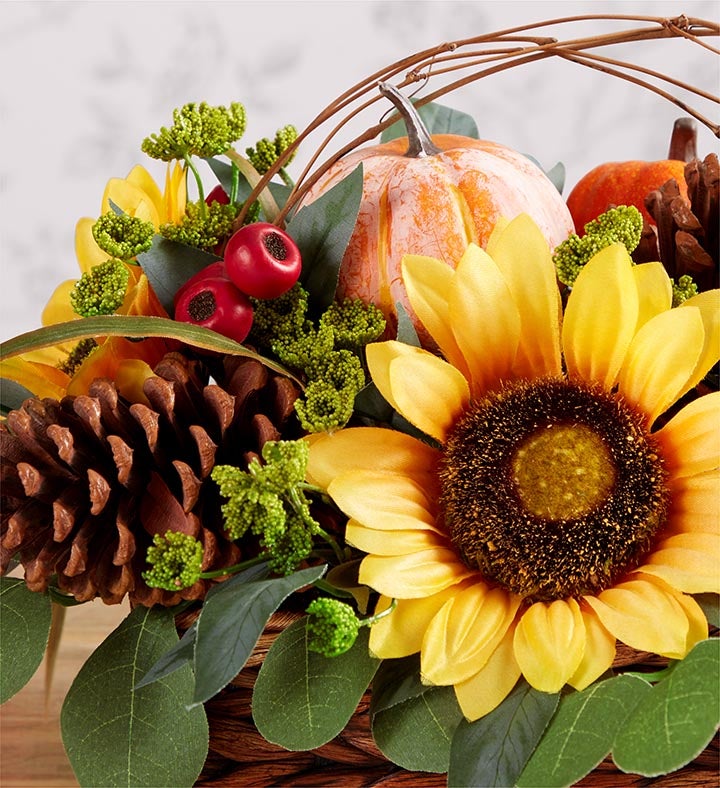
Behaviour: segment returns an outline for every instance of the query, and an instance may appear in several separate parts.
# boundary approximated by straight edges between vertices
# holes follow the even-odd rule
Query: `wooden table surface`
[[[94,649],[120,622],[129,613],[127,605],[107,606],[98,600],[72,608],[68,608],[50,693],[46,705],[45,690],[45,663],[43,662],[35,675],[24,688],[0,708],[0,787],[5,788],[61,788],[78,785],[64,752],[60,731],[60,711],[64,697],[80,667]]]

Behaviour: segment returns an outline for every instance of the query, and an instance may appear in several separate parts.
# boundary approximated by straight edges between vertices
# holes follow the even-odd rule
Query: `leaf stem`
[[[252,558],[247,560],[225,568],[201,573],[199,578],[206,579],[211,579],[237,573],[243,570],[257,565],[266,561],[269,557],[267,553],[262,553]]]

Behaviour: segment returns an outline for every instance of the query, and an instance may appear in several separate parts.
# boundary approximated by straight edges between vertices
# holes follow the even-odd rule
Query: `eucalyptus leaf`
[[[194,661],[196,680],[193,703],[199,704],[209,699],[229,683],[243,667],[255,646],[269,618],[290,594],[320,578],[325,572],[325,565],[305,569],[283,577],[247,582],[239,575],[213,588],[206,598],[197,625]]]
[[[68,757],[81,786],[152,788],[182,788],[193,785],[204,764],[208,747],[208,726],[203,708],[185,709],[191,697],[193,679],[189,665],[138,691],[132,690],[138,680],[178,639],[172,614],[169,610],[137,606],[86,661],[71,686],[64,703],[61,716],[62,735]]]
[[[720,628],[720,594],[709,593],[694,594],[694,599],[701,607],[710,625]]]
[[[193,247],[155,235],[150,249],[138,255],[137,260],[166,312],[171,316],[174,312],[173,300],[179,288],[194,275],[211,264],[221,259],[215,255]]]
[[[657,683],[638,705],[616,738],[612,750],[613,760],[621,770],[650,777],[674,771],[689,763],[702,752],[714,735],[720,725],[720,640],[712,637],[697,644],[666,678]]]
[[[421,347],[421,343],[414,325],[405,308],[400,302],[396,302],[396,309],[398,322],[396,334],[397,341],[416,347]]]
[[[645,680],[629,675],[622,675],[593,684],[581,692],[573,692],[563,697],[557,711],[517,782],[518,788],[530,788],[541,785],[551,788],[572,785],[594,769],[611,751],[615,735],[638,704],[653,689]]]
[[[459,724],[452,742],[448,783],[457,788],[484,786],[488,788],[513,785],[521,773],[557,708],[559,701],[559,694],[539,692],[522,679],[500,705],[487,715],[471,723],[464,720]]]
[[[363,194],[363,174],[361,164],[355,170],[317,199],[297,211],[287,225],[286,230],[296,242],[302,255],[303,265],[300,281],[309,293],[311,313],[320,314],[333,302],[341,264],[355,226]]]
[[[370,711],[372,715],[391,708],[408,700],[414,699],[428,690],[428,686],[422,683],[420,676],[420,659],[418,653],[404,658],[383,660],[373,680]]]
[[[4,703],[26,685],[35,673],[42,660],[47,646],[51,622],[51,605],[49,597],[45,594],[29,591],[23,579],[0,577],[0,620],[2,624],[2,638],[0,638],[0,703]]]
[[[178,642],[162,655],[158,660],[135,685],[133,689],[137,690],[162,678],[193,662],[197,625],[197,620],[185,632]]]
[[[265,657],[254,688],[252,705],[254,722],[261,735],[268,741],[293,751],[304,751],[323,745],[341,732],[354,712],[360,699],[367,688],[380,662],[370,656],[368,645],[369,634],[367,628],[362,628],[352,648],[339,656],[329,658],[308,650],[306,619],[300,619],[280,634]]]
[[[24,401],[29,398],[33,398],[34,394],[29,390],[15,381],[5,378],[0,378],[0,415],[4,416],[12,410],[19,409]]]
[[[479,139],[479,134],[476,122],[469,114],[456,110],[434,102],[430,102],[416,109],[425,127],[430,134],[454,134]],[[381,141],[386,142],[401,137],[408,136],[404,121],[400,120],[384,130],[381,136]]]
[[[217,178],[220,184],[229,196],[232,189],[232,165],[217,158],[207,158],[205,160]],[[283,183],[271,182],[267,185],[270,191],[279,207],[282,208],[286,202],[293,188]],[[241,172],[238,186],[237,203],[242,203],[246,201],[251,194],[252,188]]]

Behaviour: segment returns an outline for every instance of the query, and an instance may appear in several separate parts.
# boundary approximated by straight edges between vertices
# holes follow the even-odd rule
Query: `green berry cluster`
[[[71,291],[69,296],[71,305],[77,314],[83,317],[112,314],[124,301],[129,282],[129,271],[126,264],[122,260],[116,259],[110,259],[105,262],[95,266],[81,276]]]
[[[355,642],[361,623],[351,606],[337,599],[329,597],[321,597],[312,601],[306,610],[308,617],[306,621],[308,649],[321,654],[326,657],[335,657],[349,650]]]
[[[160,233],[166,238],[196,248],[206,250],[212,250],[232,233],[232,225],[239,211],[240,206],[236,204],[224,204],[214,201],[207,205],[202,201],[187,203],[186,211],[179,224],[168,223],[161,226]]]
[[[203,549],[201,543],[191,536],[180,532],[167,531],[164,536],[156,534],[153,539],[153,545],[148,548],[146,558],[152,568],[142,573],[144,579],[148,586],[171,591],[177,591],[192,586],[200,577],[203,558]]]
[[[121,260],[130,260],[151,247],[154,234],[153,224],[125,214],[119,214],[108,212],[100,217],[95,223],[92,228],[93,237],[100,248],[112,257]]]
[[[258,141],[255,146],[246,148],[246,155],[259,174],[264,174],[275,164],[278,159],[297,138],[297,129],[292,125],[286,125],[277,131],[274,139],[263,138]],[[294,157],[293,153],[284,164],[289,164]]]

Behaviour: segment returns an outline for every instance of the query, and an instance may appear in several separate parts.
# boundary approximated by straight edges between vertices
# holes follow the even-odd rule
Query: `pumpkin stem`
[[[385,82],[378,82],[378,87],[382,95],[391,101],[401,116],[406,126],[409,143],[408,149],[404,155],[411,158],[420,158],[437,154],[442,151],[433,142],[417,111],[411,102],[399,91],[393,86]]]
[[[682,161],[687,163],[697,158],[697,124],[691,117],[683,117],[676,120],[673,127],[670,143],[668,159]]]

